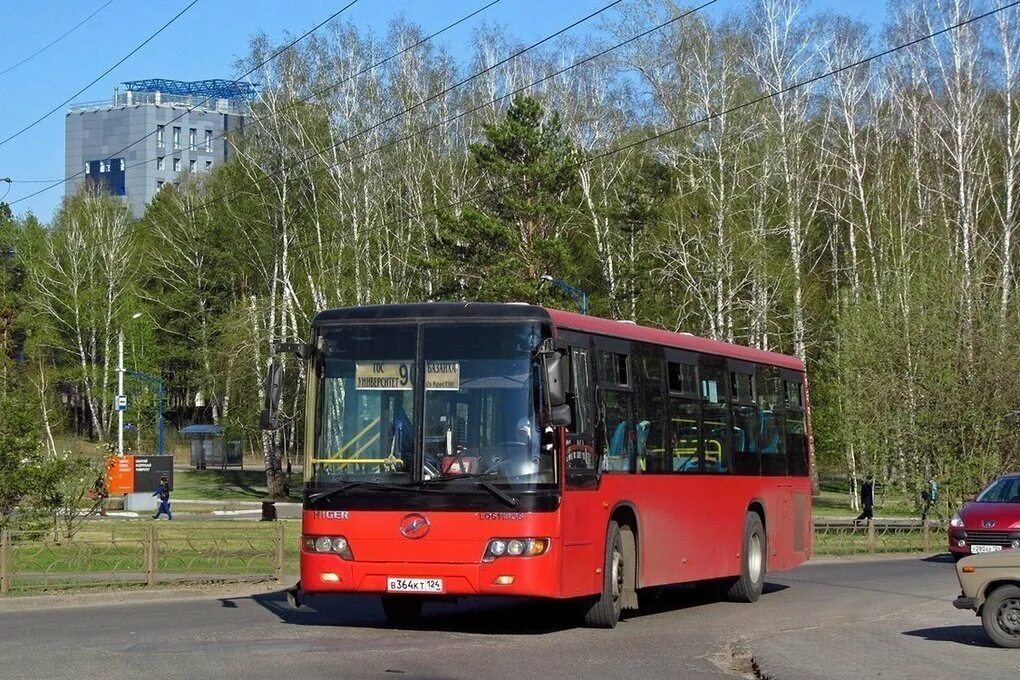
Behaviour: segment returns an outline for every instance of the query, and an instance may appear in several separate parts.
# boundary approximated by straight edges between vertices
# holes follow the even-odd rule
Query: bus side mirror
[[[278,358],[274,357],[267,371],[265,383],[265,397],[264,408],[260,415],[260,425],[263,430],[270,430],[277,429],[278,425],[279,406],[282,395],[283,365]]]
[[[560,352],[553,351],[543,354],[543,363],[547,400],[550,410],[550,424],[554,426],[568,426],[572,423],[571,409],[567,401],[567,387],[565,377],[566,362]]]

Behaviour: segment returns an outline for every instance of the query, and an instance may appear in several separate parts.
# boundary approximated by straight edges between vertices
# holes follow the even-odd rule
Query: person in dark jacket
[[[862,507],[862,513],[856,518],[856,522],[873,519],[874,489],[874,483],[873,476],[869,474],[862,485],[860,491],[860,499]]]
[[[166,513],[168,520],[172,520],[172,515],[170,505],[170,487],[166,476],[162,476],[158,488],[152,495],[159,498],[160,504],[156,514],[153,515],[153,519],[157,519],[161,514]]]

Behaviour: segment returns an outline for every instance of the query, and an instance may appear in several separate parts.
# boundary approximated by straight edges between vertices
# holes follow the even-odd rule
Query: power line
[[[191,0],[191,2],[157,30],[113,65],[82,88],[62,102],[23,128],[4,139],[0,142],[1,146],[14,139],[38,124],[60,109],[87,90],[136,53],[161,33],[195,5],[200,0]]]
[[[106,2],[78,23],[61,35],[22,60],[0,71],[0,77],[11,71],[30,61],[55,45],[61,41],[90,20],[113,2],[115,0],[107,0]]]
[[[472,74],[436,93],[380,121],[320,150],[316,151],[295,163],[285,166],[266,175],[253,183],[256,187],[264,180],[270,179],[284,171],[303,164],[329,151],[355,139],[420,107],[507,63],[553,39],[577,26],[598,16],[619,4],[625,0],[614,0],[599,9],[529,45],[520,49],[507,57],[479,71]],[[200,209],[218,201],[223,200],[240,192],[236,190],[208,200],[195,207],[192,211]]]
[[[935,31],[923,36],[881,51],[823,73],[801,80],[786,87],[751,99],[723,110],[708,114],[700,118],[669,129],[580,160],[565,167],[576,168],[610,156],[688,129],[793,91],[838,74],[880,59],[902,50],[951,32],[1014,7],[1020,6],[1020,0],[1015,1]],[[365,231],[381,231],[385,228],[444,211],[475,201],[488,195],[498,196],[506,193],[507,188],[482,191],[444,205],[370,226]],[[294,246],[290,252],[303,249],[299,246]],[[320,244],[308,244],[318,247]]]
[[[499,3],[502,0],[491,0],[490,2],[467,14],[398,51],[352,74],[288,103],[284,106],[263,116],[254,116],[253,124],[282,114],[286,111],[338,87],[424,44]],[[13,204],[26,200],[57,187],[84,174],[83,170],[61,180],[51,180],[54,184],[18,199]],[[154,162],[156,157],[126,165],[125,171]],[[150,133],[111,155],[110,158],[116,157],[121,152],[150,136],[154,132]],[[210,138],[210,143],[227,137],[227,131]],[[268,59],[244,75],[249,74],[268,63]],[[166,124],[174,122],[175,118]]]
[[[314,33],[359,1],[360,0],[351,0],[351,1],[304,33],[277,50],[268,57],[235,79],[240,80],[245,78],[264,66],[305,38]],[[82,170],[55,182],[51,185],[13,201],[11,205],[27,200],[62,185],[66,182],[77,178],[85,174]],[[170,125],[196,109],[201,107],[214,98],[210,96],[187,108],[175,117],[168,121],[163,125]],[[107,156],[106,160],[110,160],[156,133],[156,130],[152,130],[136,140]],[[156,159],[135,163],[124,170],[151,162]],[[221,138],[225,135],[218,135],[216,139]]]

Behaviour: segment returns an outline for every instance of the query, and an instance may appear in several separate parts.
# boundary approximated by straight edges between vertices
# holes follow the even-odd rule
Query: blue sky
[[[249,37],[263,30],[277,43],[286,35],[298,36],[343,6],[348,0],[200,0],[190,11],[126,62],[74,100],[85,101],[108,98],[121,81],[158,77],[185,80],[234,77],[233,63],[247,52]],[[8,137],[71,95],[123,57],[183,7],[189,0],[116,0],[64,40],[23,65],[0,76],[0,140]],[[0,6],[0,72],[49,43],[103,5],[106,0],[8,0]],[[0,200],[13,201],[46,185],[26,181],[60,179],[64,166],[64,117],[62,109],[19,137],[0,146],[0,176],[16,180],[11,186],[0,182]],[[609,0],[503,0],[479,17],[441,36],[441,42],[451,47],[454,52],[470,38],[472,25],[484,20],[501,24],[524,41],[535,41],[606,4]],[[341,16],[361,26],[382,32],[390,19],[402,14],[431,32],[485,4],[488,0],[361,0]],[[884,20],[885,0],[814,0],[815,8],[834,10],[876,24]],[[30,211],[47,222],[62,200],[62,186],[12,206],[17,215]],[[722,0],[712,10],[718,15],[743,4],[742,0]],[[574,35],[583,34],[587,24],[574,29]],[[612,18],[613,9],[602,16]]]

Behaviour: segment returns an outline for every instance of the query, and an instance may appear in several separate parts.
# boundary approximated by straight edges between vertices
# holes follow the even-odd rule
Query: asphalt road
[[[948,558],[809,564],[789,573],[770,575],[766,594],[755,606],[717,602],[703,590],[679,588],[660,593],[647,608],[610,631],[581,629],[553,603],[471,600],[452,605],[430,605],[421,624],[412,629],[389,628],[374,597],[314,597],[306,608],[289,610],[281,592],[201,594],[182,599],[178,595],[114,594],[89,598],[87,606],[66,607],[36,598],[0,600],[0,678],[265,678],[406,678],[425,679],[548,678],[751,678],[751,656],[766,677],[782,680],[871,678],[1000,680],[1020,673],[1020,651],[991,647],[973,613],[952,609],[958,587]]]

